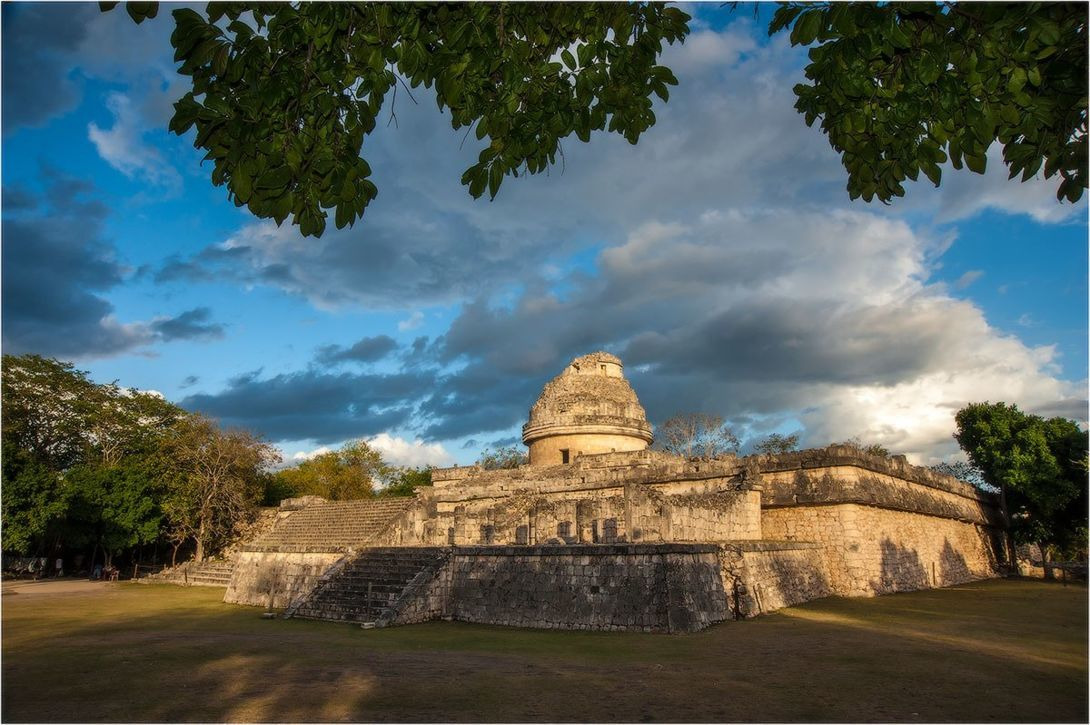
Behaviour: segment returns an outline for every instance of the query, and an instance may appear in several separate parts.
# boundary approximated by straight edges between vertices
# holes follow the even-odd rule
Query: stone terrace
[[[286,514],[277,523],[270,532],[245,548],[251,551],[330,551],[360,548],[381,531],[399,514],[415,502],[413,498],[405,497],[387,499],[316,503]]]

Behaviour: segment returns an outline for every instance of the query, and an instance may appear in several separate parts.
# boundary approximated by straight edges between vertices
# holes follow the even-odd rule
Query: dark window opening
[[[561,449],[560,451],[563,465],[569,463],[569,449]]]

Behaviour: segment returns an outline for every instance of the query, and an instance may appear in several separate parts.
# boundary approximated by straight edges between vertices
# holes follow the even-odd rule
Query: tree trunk
[[[199,530],[196,537],[196,542],[195,561],[199,563],[204,560],[205,552],[206,520],[202,518]]]
[[[176,556],[179,549],[183,542],[179,541],[178,543],[174,545],[172,551],[171,568],[176,567]]]
[[[1010,518],[1007,504],[1006,487],[1006,483],[1001,483],[1000,487],[1001,499],[1001,506],[1005,529],[1005,538],[1010,575],[1021,576],[1017,558],[1017,553],[1014,540],[1010,528]]]
[[[1055,577],[1051,567],[1049,565],[1049,549],[1051,545],[1046,542],[1037,542],[1041,553],[1041,562],[1045,580],[1055,580]]]

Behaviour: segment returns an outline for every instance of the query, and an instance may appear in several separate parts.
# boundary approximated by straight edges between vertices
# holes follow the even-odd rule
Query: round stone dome
[[[529,448],[530,465],[552,465],[571,462],[578,455],[623,451],[644,450],[653,440],[651,427],[634,391],[623,375],[623,363],[615,356],[602,351],[575,358],[561,374],[546,384],[541,395],[530,411],[529,420],[523,427],[523,441]]]

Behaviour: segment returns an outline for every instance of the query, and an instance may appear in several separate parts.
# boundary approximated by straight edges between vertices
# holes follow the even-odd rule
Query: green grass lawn
[[[4,721],[806,721],[1087,721],[1087,589],[1012,579],[871,599],[826,599],[747,621],[726,623],[693,635],[663,635],[538,631],[440,622],[378,631],[322,622],[262,620],[261,610],[222,604],[223,589],[121,584],[96,592],[50,595],[15,593],[2,598],[2,717]]]

